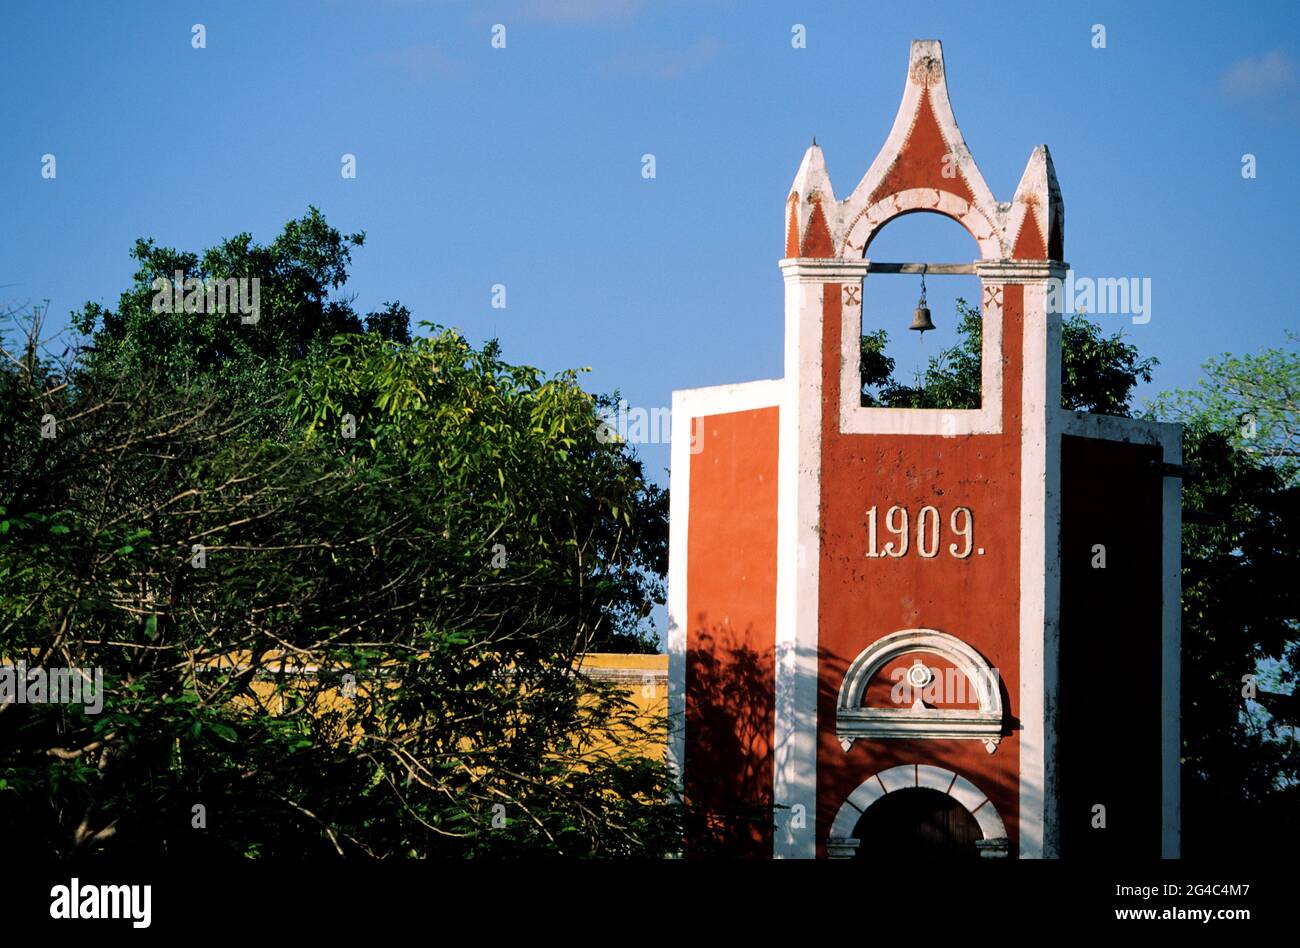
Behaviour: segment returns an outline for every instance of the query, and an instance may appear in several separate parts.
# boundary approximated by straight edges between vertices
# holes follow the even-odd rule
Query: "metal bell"
[[[914,317],[910,329],[922,333],[935,329],[926,300],[924,270],[922,276],[921,295],[914,313]]]
[[[934,325],[931,318],[931,313],[923,298],[919,303],[914,313],[914,317],[910,329],[923,333],[935,329]]]

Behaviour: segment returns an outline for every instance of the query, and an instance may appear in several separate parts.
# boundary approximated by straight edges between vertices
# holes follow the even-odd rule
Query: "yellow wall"
[[[641,714],[642,725],[648,727],[653,723],[659,724],[658,739],[649,752],[661,757],[667,752],[666,735],[663,727],[667,714],[667,681],[668,656],[664,654],[591,653],[586,656],[579,667],[594,680],[614,682],[623,684]]]
[[[622,686],[637,709],[641,726],[654,732],[657,738],[644,749],[648,756],[662,757],[667,752],[665,726],[667,711],[667,654],[653,654],[589,653],[580,663],[581,670],[596,681],[614,683]],[[274,682],[258,679],[251,684],[253,692],[266,704],[271,714],[285,711],[283,697],[276,694]],[[318,696],[318,708],[339,710],[346,707],[336,688],[328,688]],[[246,654],[233,654],[211,664],[237,664],[248,659]],[[367,688],[367,682],[357,682],[358,691]]]

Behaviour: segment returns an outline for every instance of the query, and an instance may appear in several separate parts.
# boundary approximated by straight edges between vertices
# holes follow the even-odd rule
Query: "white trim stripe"
[[[810,273],[798,266],[782,266],[785,280],[785,397],[779,425],[777,579],[773,789],[777,825],[773,845],[776,858],[816,858],[816,838],[818,645],[820,540],[818,533],[821,465],[823,292],[825,271]],[[801,808],[804,819],[796,826],[796,808]]]
[[[1048,768],[1054,759],[1059,605],[1060,442],[1054,413],[1047,406],[1060,405],[1060,315],[1047,313],[1046,283],[1024,284],[1022,304],[1020,517],[1021,533],[1020,561],[1019,698],[1020,739],[1019,857],[1040,858],[1055,856],[1055,771]]]

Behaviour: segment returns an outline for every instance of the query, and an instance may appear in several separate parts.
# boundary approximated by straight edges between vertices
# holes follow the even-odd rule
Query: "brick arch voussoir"
[[[971,813],[979,826],[986,842],[1001,845],[993,854],[1004,855],[1008,837],[1005,825],[989,797],[970,780],[949,769],[923,764],[905,764],[889,768],[867,778],[844,800],[833,821],[827,845],[833,856],[846,857],[860,842],[849,834],[859,818],[873,805],[890,793],[915,787],[934,789],[954,799]]]

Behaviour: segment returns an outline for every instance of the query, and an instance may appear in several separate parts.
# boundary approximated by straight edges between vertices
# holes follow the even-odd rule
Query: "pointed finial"
[[[817,143],[815,135],[813,135],[812,138],[812,147],[817,147]]]

